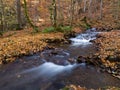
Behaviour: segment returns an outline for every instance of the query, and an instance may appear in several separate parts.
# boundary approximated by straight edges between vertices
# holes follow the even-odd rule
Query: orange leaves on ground
[[[17,35],[19,36],[15,36],[18,34],[9,37],[0,38],[0,64],[2,64],[2,61],[10,62],[14,60],[15,60],[16,57],[23,55],[33,54],[33,53],[43,50],[44,46],[45,48],[47,44],[43,39],[57,39],[55,38],[59,39],[63,38],[64,35],[62,33],[58,33],[44,34],[40,33],[32,35],[31,34],[21,33],[23,34],[19,34]]]
[[[98,55],[101,59],[101,60],[105,65],[106,66],[108,67],[109,66],[114,68],[116,64],[118,64],[119,63],[120,65],[120,61],[118,61],[118,58],[120,58],[120,31],[118,30],[115,31],[114,29],[114,31],[106,32],[101,33],[100,35],[101,37],[94,41],[98,44],[96,45],[99,45],[99,51]]]

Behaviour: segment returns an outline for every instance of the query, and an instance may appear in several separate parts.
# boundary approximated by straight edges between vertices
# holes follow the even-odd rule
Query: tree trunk
[[[17,7],[17,19],[18,25],[18,29],[22,29],[22,25],[21,12],[21,5],[20,0],[18,0],[16,1]]]
[[[86,11],[86,6],[87,0],[84,0],[84,9],[83,10],[85,14]]]
[[[116,19],[117,21],[119,17],[119,13],[120,5],[120,0],[118,0],[117,3],[117,8],[116,12],[117,10],[116,15]]]
[[[71,0],[71,10],[70,23],[71,28],[73,25],[74,12],[74,0]]]
[[[56,29],[57,25],[57,11],[56,4],[56,0],[53,0],[53,25]]]
[[[0,1],[1,5],[1,32],[0,30],[1,34],[4,30],[5,32],[5,19],[4,15],[5,17],[4,6],[3,0],[0,0],[1,2]]]
[[[58,20],[59,23],[58,24],[59,26],[63,25],[63,16],[61,8],[60,0],[58,0],[58,18],[59,22]]]
[[[89,16],[91,19],[92,15],[92,0],[89,0]]]
[[[24,0],[24,5],[25,15],[27,20],[30,25],[35,31],[36,32],[38,32],[38,27],[35,26],[30,19],[29,14],[28,16],[27,4],[26,0]]]
[[[100,19],[102,19],[102,14],[103,4],[103,0],[101,0],[100,3]]]

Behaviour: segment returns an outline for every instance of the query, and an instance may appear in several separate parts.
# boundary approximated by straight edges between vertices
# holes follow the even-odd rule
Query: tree
[[[56,4],[56,0],[53,0],[52,4],[53,8],[53,26],[56,27],[57,27],[57,9]]]
[[[4,9],[4,5],[3,0],[0,0],[1,6],[0,4],[1,8],[1,28],[3,32],[5,28],[4,27],[4,15],[5,17]]]
[[[18,25],[18,29],[22,29],[22,25],[21,12],[21,4],[20,0],[16,0],[17,10],[17,19]]]
[[[4,6],[3,0],[0,0],[1,5],[0,3],[1,9],[1,29],[0,33],[2,36],[2,33],[5,29],[4,24],[5,26],[5,19],[4,15],[5,17]]]
[[[92,15],[92,0],[89,0],[89,16],[91,19]]]
[[[59,22],[58,23],[59,26],[63,25],[64,18],[63,17],[63,10],[61,9],[61,5],[60,0],[58,0],[58,7],[57,12],[58,10],[58,16],[57,14]]]
[[[87,0],[84,0],[84,7],[83,11],[86,12],[86,6]]]
[[[73,25],[74,12],[74,5],[75,1],[73,0],[71,0],[71,10],[70,23],[71,28]]]
[[[103,0],[100,0],[100,19],[102,19],[102,14],[103,4]]]
[[[34,32],[38,32],[38,27],[34,25],[30,19],[29,15],[28,14],[27,6],[27,2],[28,1],[24,0],[24,5],[25,15],[28,22],[33,29],[34,30],[36,31]]]

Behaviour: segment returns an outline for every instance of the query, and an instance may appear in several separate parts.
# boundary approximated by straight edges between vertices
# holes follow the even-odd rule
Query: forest
[[[0,90],[120,90],[120,0],[0,0]]]

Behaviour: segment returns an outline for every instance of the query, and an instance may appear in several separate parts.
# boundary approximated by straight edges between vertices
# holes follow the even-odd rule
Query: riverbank
[[[16,58],[24,55],[30,55],[37,52],[41,51],[46,47],[48,46],[48,43],[68,43],[67,39],[65,39],[67,35],[66,35],[63,33],[58,32],[56,33],[39,33],[41,32],[37,33],[32,33],[32,29],[31,31],[29,30],[23,30],[19,31],[12,31],[5,33],[3,37],[0,38],[0,64],[6,64],[6,63],[14,61]],[[76,33],[79,33],[81,30],[76,29],[72,30]],[[69,36],[72,33],[69,33],[68,38]]]
[[[60,38],[64,36],[63,35],[62,33],[58,33],[44,34],[41,33],[37,34],[33,34],[35,35],[29,34],[28,34],[24,36],[23,35],[17,36],[13,36],[2,38],[0,38],[0,64],[3,64],[14,61],[17,57],[24,55],[27,55],[41,51],[47,46],[46,40],[49,39],[62,39]]]
[[[99,60],[97,61],[102,64],[100,66],[106,71],[113,74],[114,76],[119,78],[120,80],[120,30],[112,30],[114,31],[100,33],[97,37],[97,40],[96,38],[95,43],[98,49],[98,53],[95,54],[95,57]]]

